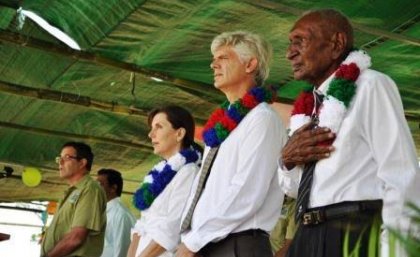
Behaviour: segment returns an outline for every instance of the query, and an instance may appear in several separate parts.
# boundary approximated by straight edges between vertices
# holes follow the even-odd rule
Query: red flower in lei
[[[226,115],[224,115],[220,120],[221,125],[226,128],[230,131],[232,131],[237,125],[237,123],[231,119],[231,118]]]
[[[336,72],[335,75],[336,78],[339,78],[351,81],[356,81],[360,73],[360,70],[355,63],[351,63],[347,65],[346,64],[342,64]]]
[[[207,130],[215,126],[216,123],[225,116],[225,110],[221,108],[217,108],[211,115],[209,118],[209,119],[205,125],[203,130]]]
[[[241,100],[242,105],[246,107],[247,108],[251,109],[258,105],[259,103],[255,98],[254,96],[250,94],[246,94]]]
[[[303,91],[297,98],[294,104],[294,107],[292,111],[292,115],[299,114],[304,114],[308,116],[310,116],[312,113],[314,104],[314,100],[312,92]]]
[[[241,98],[234,103],[229,105],[226,101],[222,106],[214,111],[211,115],[203,130],[203,139],[207,146],[214,147],[220,145],[227,137],[238,125],[245,116],[250,111],[260,103],[265,102],[272,103],[273,94],[268,90],[261,87],[254,87]]]

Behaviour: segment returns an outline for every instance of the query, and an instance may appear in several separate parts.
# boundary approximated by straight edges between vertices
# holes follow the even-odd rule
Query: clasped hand
[[[297,165],[301,165],[312,161],[316,161],[330,156],[330,153],[335,149],[330,145],[320,145],[320,143],[325,141],[330,140],[335,138],[335,134],[331,132],[330,128],[320,127],[316,127],[314,122],[309,122],[294,132],[282,150],[282,162],[285,167],[289,170],[293,168]]]

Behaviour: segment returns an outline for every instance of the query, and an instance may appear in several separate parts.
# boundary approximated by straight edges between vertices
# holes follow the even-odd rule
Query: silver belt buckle
[[[320,210],[315,210],[317,211],[311,211],[303,214],[303,224],[305,225],[309,225],[313,224],[315,225],[320,223],[324,221],[323,217]]]
[[[304,213],[303,216],[303,223],[304,225],[308,225],[312,224],[313,217],[312,216],[312,212],[306,212],[308,213]]]

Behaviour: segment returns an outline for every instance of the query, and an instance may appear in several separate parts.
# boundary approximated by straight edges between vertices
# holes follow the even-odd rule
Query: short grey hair
[[[270,44],[266,41],[256,34],[250,32],[244,31],[236,31],[232,32],[225,32],[215,37],[212,42],[211,47],[211,51],[214,55],[217,49],[223,46],[231,46],[236,53],[239,57],[242,62],[248,61],[253,57],[257,59],[258,63],[255,75],[255,81],[258,85],[262,85],[269,75],[270,68],[269,67],[271,61],[272,55],[272,48]]]

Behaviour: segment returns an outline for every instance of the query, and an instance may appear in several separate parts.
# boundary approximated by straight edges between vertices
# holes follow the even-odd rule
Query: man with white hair
[[[271,57],[271,49],[267,43],[255,34],[240,31],[222,33],[213,40],[211,47],[213,60],[210,66],[214,72],[214,85],[226,95],[227,101],[211,115],[203,131],[203,137],[206,144],[203,164],[197,177],[183,215],[181,243],[177,252],[176,257],[199,256],[209,257],[240,256],[272,256],[268,233],[274,226],[280,214],[280,206],[283,195],[280,190],[276,169],[278,155],[286,140],[285,128],[274,110],[268,105],[272,100],[272,92],[261,87],[269,72],[269,61]]]

